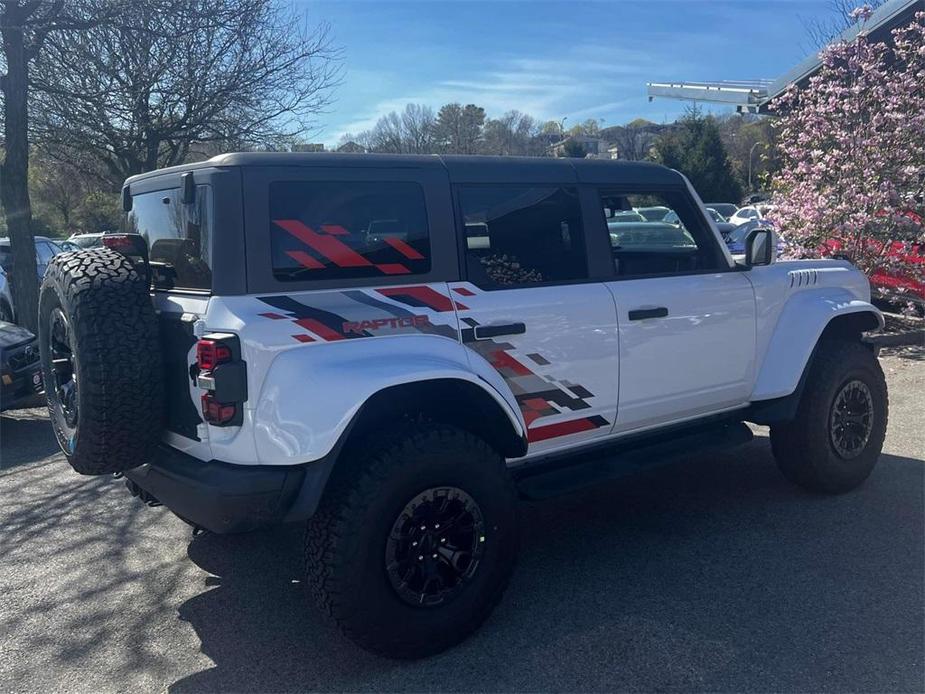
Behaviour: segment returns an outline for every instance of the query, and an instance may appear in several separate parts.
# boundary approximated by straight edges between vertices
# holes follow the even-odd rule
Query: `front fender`
[[[751,397],[752,402],[790,395],[796,388],[815,346],[826,327],[833,319],[844,315],[867,312],[875,315],[882,328],[884,319],[878,309],[847,289],[824,287],[818,289],[804,290],[791,296],[782,309],[771,337]]]
[[[386,388],[407,383],[438,379],[458,379],[472,383],[488,393],[506,412],[518,436],[523,436],[525,429],[516,400],[506,387],[502,390],[473,371],[469,364],[465,349],[460,343],[439,336],[423,335],[405,335],[300,347],[279,353],[269,366],[254,413],[254,437],[259,463],[271,465],[291,465],[318,460],[329,453],[364,403],[374,394]]]

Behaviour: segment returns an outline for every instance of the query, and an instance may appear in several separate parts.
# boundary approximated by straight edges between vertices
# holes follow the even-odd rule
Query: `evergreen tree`
[[[660,135],[655,144],[657,160],[664,165],[679,171],[687,177],[703,200],[737,203],[742,197],[742,187],[734,172],[721,139],[717,121],[711,116],[705,116],[694,106],[678,122],[677,127]]]

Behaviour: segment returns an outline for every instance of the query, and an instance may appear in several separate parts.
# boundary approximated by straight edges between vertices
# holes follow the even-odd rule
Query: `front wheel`
[[[811,491],[826,493],[842,493],[855,488],[869,476],[881,453],[888,419],[888,397],[885,379],[875,354],[859,342],[834,340],[821,343],[813,361],[795,420],[771,427],[772,450],[782,472],[790,481]]]
[[[481,439],[465,431],[447,425],[409,422],[404,428],[371,436],[339,463],[318,512],[309,523],[306,538],[306,579],[320,606],[351,639],[365,649],[394,658],[419,658],[438,653],[461,641],[479,627],[499,601],[513,570],[518,544],[517,497],[501,456]]]

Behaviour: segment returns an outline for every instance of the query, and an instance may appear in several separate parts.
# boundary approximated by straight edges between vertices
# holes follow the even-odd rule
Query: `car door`
[[[577,187],[552,184],[458,185],[457,189],[465,281],[449,283],[457,309],[463,342],[470,348],[470,360],[485,360],[502,375],[521,407],[528,431],[529,455],[573,445],[609,434],[615,420],[618,379],[617,338],[612,298],[602,281],[589,279],[587,250]]]
[[[754,292],[745,275],[734,268],[721,248],[719,239],[688,192],[681,190],[599,189],[604,220],[608,211],[645,202],[670,206],[678,215],[678,223],[609,224],[614,277],[607,284],[616,304],[620,346],[620,378],[617,421],[614,431],[619,433],[673,423],[742,406],[748,401],[754,374],[756,315]]]
[[[39,280],[43,279],[48,264],[55,254],[50,244],[43,241],[36,241],[35,244],[36,249],[37,271]]]

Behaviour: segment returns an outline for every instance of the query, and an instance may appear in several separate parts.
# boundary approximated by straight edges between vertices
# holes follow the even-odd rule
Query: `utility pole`
[[[748,185],[749,193],[753,192],[752,185],[752,156],[755,149],[759,144],[763,144],[759,141],[756,141],[752,146],[749,151],[748,160]]]

